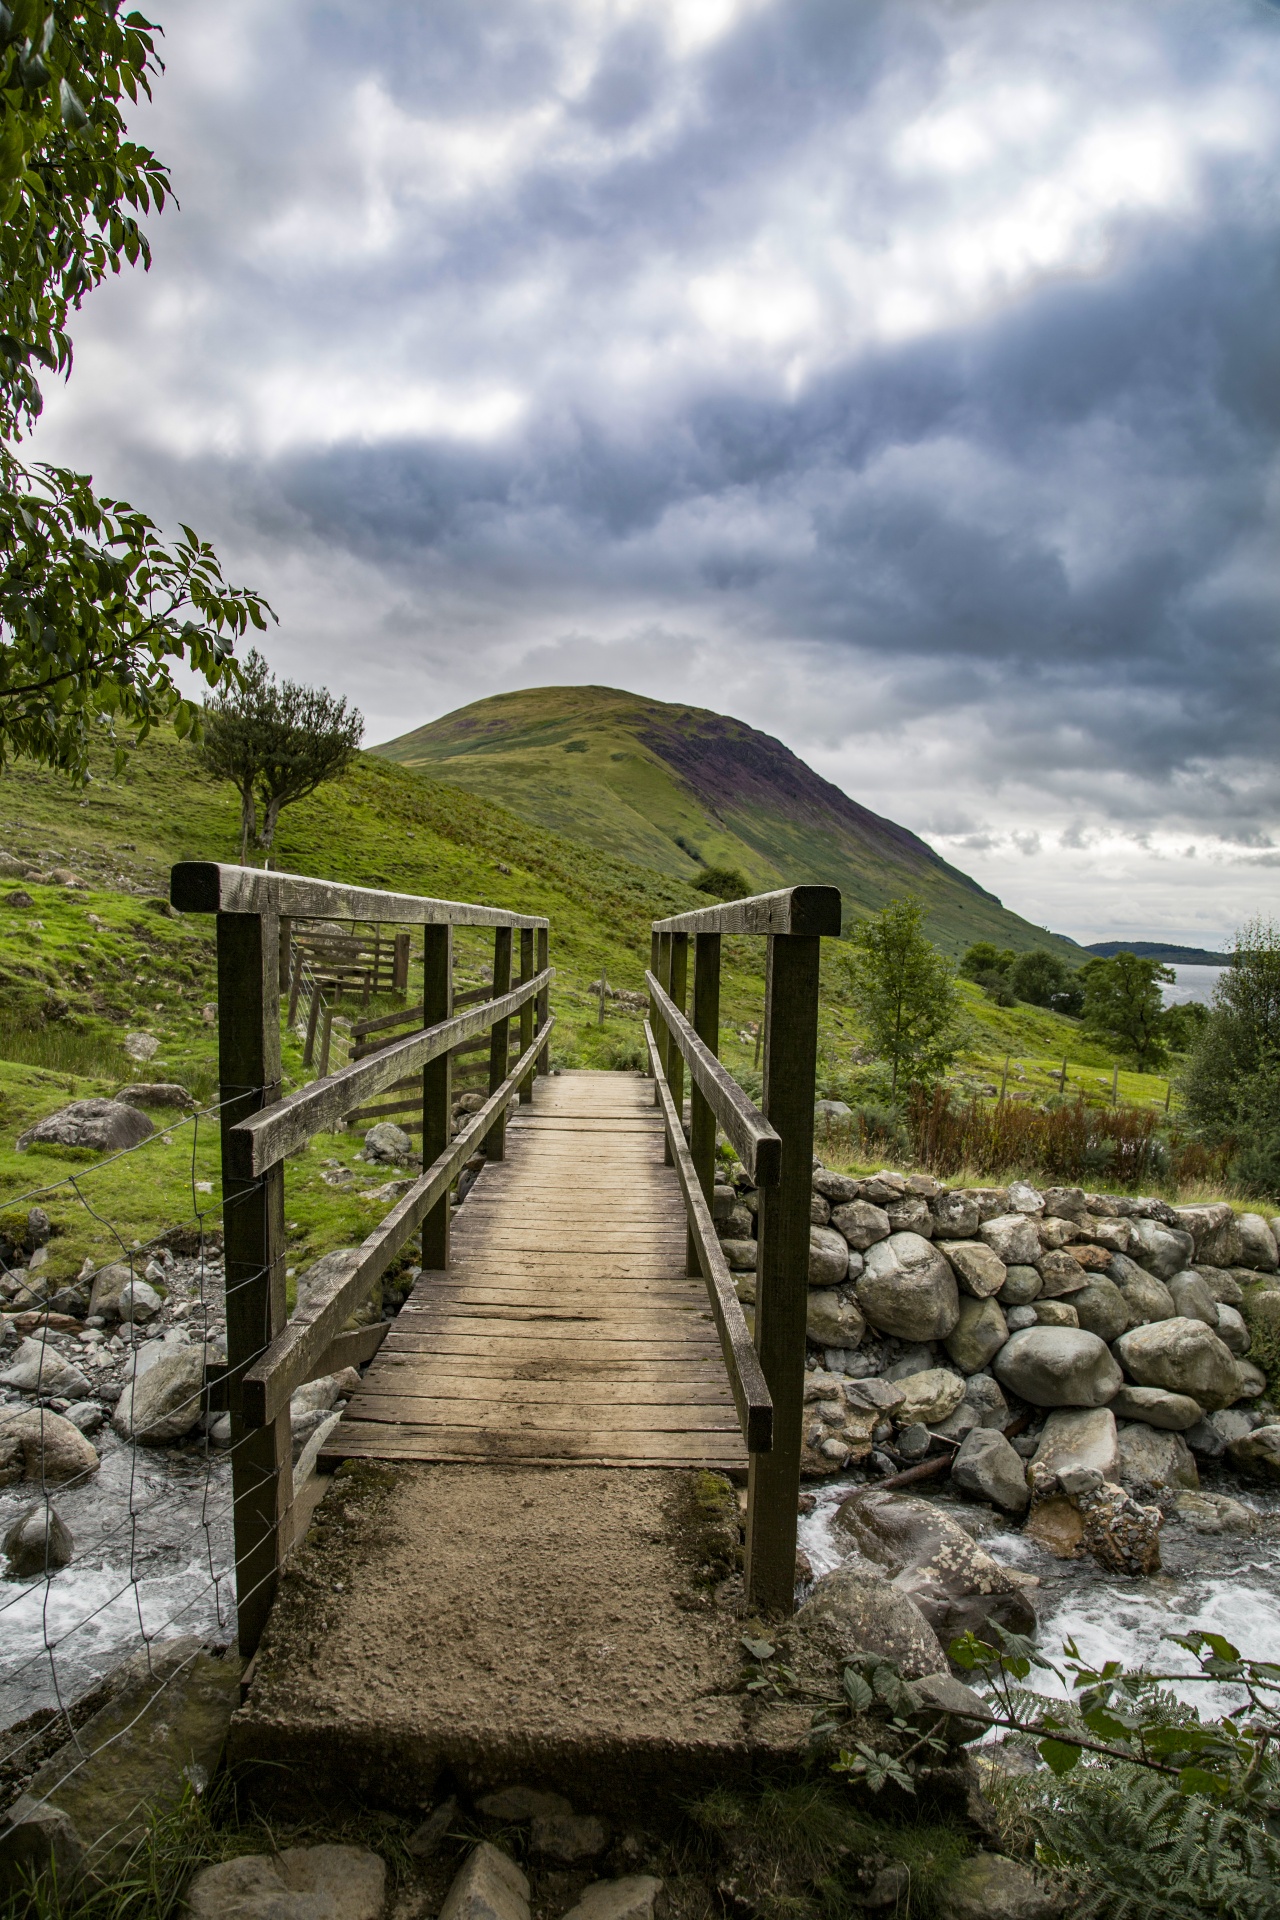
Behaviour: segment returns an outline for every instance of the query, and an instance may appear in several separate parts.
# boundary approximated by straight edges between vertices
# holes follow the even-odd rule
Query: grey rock
[[[1139,1220],[1133,1223],[1140,1249],[1134,1256],[1140,1265],[1160,1279],[1167,1280],[1188,1266],[1195,1253],[1194,1237],[1187,1231],[1168,1228],[1153,1220]]]
[[[843,1236],[832,1228],[810,1227],[809,1233],[808,1285],[817,1288],[828,1288],[840,1286],[847,1277],[849,1249]]]
[[[1241,1264],[1241,1237],[1233,1209],[1225,1201],[1175,1209],[1178,1227],[1191,1234],[1194,1249],[1180,1265],[1189,1265],[1193,1259],[1217,1267],[1229,1268]]]
[[[1167,1285],[1126,1256],[1116,1253],[1112,1258],[1108,1277],[1124,1297],[1128,1311],[1130,1327],[1175,1317],[1177,1311]]]
[[[505,1853],[483,1841],[471,1853],[451,1883],[440,1911],[440,1920],[529,1920],[529,1882],[521,1870]]]
[[[160,1311],[163,1303],[161,1297],[145,1279],[134,1279],[121,1289],[119,1300],[119,1318],[123,1324],[141,1324],[153,1319]]]
[[[1066,1910],[1058,1895],[1031,1867],[995,1853],[977,1852],[962,1862],[938,1894],[936,1908],[939,1920],[1059,1920]]]
[[[923,1196],[908,1192],[898,1201],[887,1206],[885,1210],[893,1231],[913,1231],[928,1239],[933,1234],[933,1217],[927,1201]]]
[[[1008,1191],[1009,1206],[1011,1211],[1033,1216],[1042,1214],[1044,1210],[1045,1200],[1039,1191],[1026,1182],[1015,1181],[1010,1184]]]
[[[1115,1418],[1108,1407],[1089,1409],[1060,1409],[1051,1413],[1045,1421],[1039,1444],[1030,1466],[1031,1485],[1041,1491],[1068,1470],[1081,1469],[1097,1472],[1102,1481],[1116,1481],[1121,1460]]]
[[[150,1119],[138,1109],[114,1100],[93,1098],[72,1102],[39,1122],[20,1136],[15,1144],[20,1151],[35,1145],[60,1145],[93,1149],[102,1152],[114,1152],[133,1147],[154,1133],[155,1129]]]
[[[1039,1264],[1041,1286],[1038,1298],[1062,1298],[1072,1296],[1083,1289],[1088,1283],[1089,1276],[1072,1255],[1063,1250],[1051,1250],[1041,1254]]]
[[[829,1226],[831,1210],[829,1202],[820,1194],[812,1192],[810,1203],[810,1224],[817,1226]],[[719,1227],[721,1216],[717,1213],[715,1217]],[[746,1214],[746,1208],[740,1211]],[[751,1219],[749,1213],[746,1218]]]
[[[664,1884],[660,1878],[647,1875],[632,1875],[613,1880],[596,1882],[587,1887],[565,1917],[565,1920],[652,1920],[655,1899]]]
[[[519,1784],[506,1787],[481,1797],[476,1803],[478,1811],[486,1817],[508,1823],[526,1823],[537,1817],[573,1812],[572,1803],[567,1797],[552,1791]]]
[[[953,1460],[951,1480],[963,1491],[988,1500],[1006,1512],[1017,1513],[1024,1511],[1029,1501],[1025,1464],[1003,1434],[990,1428],[977,1427],[965,1439]]]
[[[964,1400],[964,1380],[959,1374],[944,1368],[933,1368],[910,1375],[899,1384],[903,1399],[894,1412],[895,1423],[905,1428],[917,1421],[929,1426],[948,1417]]]
[[[797,1634],[831,1654],[841,1664],[861,1655],[874,1654],[896,1665],[905,1677],[913,1681],[925,1674],[947,1672],[946,1657],[935,1633],[911,1597],[877,1573],[841,1567],[819,1579],[794,1618]]]
[[[1143,1424],[1127,1424],[1119,1430],[1120,1465],[1119,1483],[1131,1492],[1157,1494],[1178,1488],[1195,1490],[1199,1485],[1199,1477],[1193,1456],[1182,1434],[1170,1431],[1161,1431]]]
[[[117,1101],[127,1105],[144,1108],[150,1106],[186,1109],[196,1106],[197,1102],[186,1088],[176,1083],[134,1083],[118,1090],[113,1097]]]
[[[71,1533],[53,1506],[47,1502],[40,1502],[23,1510],[10,1525],[4,1536],[3,1547],[7,1565],[7,1577],[18,1580],[38,1577],[68,1565],[73,1558],[74,1544]]]
[[[969,1630],[981,1632],[995,1624],[1020,1634],[1035,1630],[1035,1614],[1025,1590],[957,1524],[930,1502],[879,1491],[865,1491],[845,1500],[834,1517],[834,1527],[848,1538],[866,1560],[884,1567],[895,1586],[914,1600],[944,1646]]]
[[[930,1204],[934,1219],[934,1238],[938,1240],[970,1240],[976,1235],[980,1222],[980,1212],[977,1200],[965,1189],[953,1189],[940,1192],[932,1198]]]
[[[392,1122],[384,1121],[376,1124],[364,1134],[364,1151],[366,1160],[373,1163],[404,1165],[413,1151],[413,1143],[410,1135]]]
[[[386,1867],[381,1857],[363,1848],[333,1844],[285,1849],[272,1854],[244,1855],[198,1870],[188,1889],[185,1912],[188,1920],[382,1920],[386,1890]],[[527,1904],[522,1915],[513,1910],[494,1916],[494,1920],[527,1920]]]
[[[997,1216],[982,1223],[979,1228],[978,1236],[1007,1267],[1013,1265],[1034,1265],[1040,1260],[1042,1249],[1033,1219],[1025,1214],[1015,1212]]]
[[[1198,1531],[1211,1534],[1226,1534],[1249,1535],[1257,1531],[1259,1520],[1257,1513],[1243,1502],[1221,1494],[1199,1490],[1179,1492],[1174,1501],[1174,1510],[1180,1520]]]
[[[721,1242],[721,1251],[731,1272],[756,1272],[758,1253],[757,1243],[753,1238],[745,1240],[725,1240]]]
[[[753,1238],[753,1215],[749,1209],[741,1205],[735,1205],[715,1221],[717,1235],[723,1240],[749,1240]]]
[[[79,1369],[61,1355],[49,1340],[28,1336],[23,1339],[8,1367],[0,1372],[0,1383],[25,1392],[74,1399],[86,1398],[90,1389],[88,1379]]]
[[[1246,1285],[1256,1284],[1260,1276],[1240,1268],[1235,1273],[1212,1267],[1201,1265],[1192,1268],[1204,1283],[1215,1303],[1241,1307],[1244,1300],[1244,1290],[1238,1275],[1244,1275]],[[1277,1284],[1273,1276],[1265,1276],[1271,1285]]]
[[[975,1409],[963,1400],[951,1415],[945,1419],[934,1423],[931,1429],[933,1435],[950,1440],[958,1445],[974,1430],[980,1426],[979,1417]]]
[[[0,1890],[12,1894],[36,1876],[51,1870],[59,1890],[74,1891],[85,1870],[85,1847],[70,1816],[47,1801],[24,1793],[7,1810],[0,1825]]]
[[[932,1439],[929,1427],[919,1420],[904,1425],[898,1433],[896,1444],[898,1452],[903,1461],[912,1462],[923,1460],[930,1450]]]
[[[936,1346],[931,1343],[919,1343],[907,1347],[891,1365],[885,1369],[883,1377],[890,1382],[900,1382],[915,1374],[937,1367],[940,1358]]]
[[[823,1348],[856,1349],[865,1333],[865,1321],[856,1303],[833,1289],[811,1288],[807,1295],[806,1334],[811,1343]]]
[[[1197,1319],[1179,1316],[1172,1319],[1134,1328],[1115,1341],[1115,1353],[1128,1376],[1139,1385],[1158,1386],[1175,1393],[1184,1393],[1209,1410],[1227,1407],[1238,1397],[1237,1363],[1219,1336]]]
[[[120,1318],[120,1305],[124,1290],[134,1282],[134,1272],[126,1262],[116,1262],[103,1267],[93,1274],[89,1305],[91,1314],[113,1322]]]
[[[88,1400],[76,1403],[69,1407],[65,1417],[82,1434],[87,1436],[98,1430],[103,1423],[105,1416],[102,1406],[95,1401]]]
[[[1085,1287],[1070,1296],[1070,1306],[1074,1309],[1078,1324],[1108,1343],[1127,1330],[1130,1323],[1130,1310],[1124,1294],[1106,1275],[1090,1273]]]
[[[861,1194],[861,1182],[853,1177],[820,1168],[814,1171],[812,1178],[812,1188],[834,1207],[846,1204],[859,1198]]]
[[[597,1817],[559,1813],[538,1816],[531,1822],[530,1845],[532,1852],[567,1866],[597,1857],[608,1844],[609,1833],[605,1823]]]
[[[1003,1311],[994,1297],[974,1298],[966,1295],[960,1299],[957,1323],[945,1341],[946,1351],[955,1364],[966,1374],[982,1370],[1004,1344],[1010,1334]]]
[[[183,1437],[197,1427],[202,1411],[205,1358],[203,1346],[165,1342],[163,1350],[126,1385],[112,1416],[112,1426],[119,1435],[150,1445],[164,1444]]]
[[[1119,1389],[1109,1406],[1117,1420],[1142,1422],[1156,1429],[1185,1433],[1202,1419],[1203,1411],[1197,1402],[1189,1396],[1154,1387],[1134,1386],[1127,1383]]]
[[[953,1241],[944,1242],[942,1249],[955,1274],[961,1291],[980,1300],[999,1294],[1007,1282],[1008,1270],[1002,1260],[981,1240]]]
[[[903,1232],[871,1246],[865,1256],[865,1267],[855,1286],[858,1302],[868,1322],[879,1331],[904,1339],[923,1341],[943,1339],[953,1330],[959,1315],[959,1293],[951,1268],[936,1246],[921,1236]]]
[[[1015,1265],[1006,1269],[1006,1276],[998,1295],[999,1303],[1005,1308],[1026,1305],[1035,1300],[1042,1291],[1042,1278],[1036,1267],[1028,1265]]]
[[[1250,1433],[1230,1442],[1226,1449],[1227,1456],[1236,1470],[1250,1477],[1270,1481],[1280,1481],[1280,1423],[1261,1426]]]
[[[1236,1225],[1240,1244],[1238,1264],[1254,1271],[1275,1272],[1280,1264],[1280,1253],[1277,1248],[1277,1241],[1265,1217],[1255,1211],[1237,1216]]]
[[[1252,1361],[1237,1359],[1236,1364],[1237,1386],[1236,1401],[1259,1398],[1266,1390],[1267,1384],[1266,1375]]]
[[[1037,1324],[1050,1327],[1078,1328],[1081,1324],[1074,1302],[1058,1299],[1041,1299],[1035,1303],[1032,1309]]]
[[[0,1485],[24,1479],[45,1483],[59,1484],[82,1479],[99,1470],[99,1454],[76,1422],[45,1407],[16,1412],[10,1407],[0,1408]],[[96,1408],[99,1422],[102,1417],[100,1408]]]
[[[1243,1359],[1250,1350],[1251,1340],[1248,1328],[1241,1314],[1236,1308],[1223,1304],[1217,1307],[1217,1323],[1215,1329],[1219,1337],[1237,1359]]]
[[[866,1200],[859,1198],[832,1208],[831,1227],[838,1231],[849,1246],[865,1253],[871,1246],[888,1238],[893,1230],[887,1214],[883,1209]]]
[[[875,1204],[884,1207],[901,1200],[908,1190],[906,1178],[896,1171],[882,1170],[862,1179],[861,1188],[863,1197]]]
[[[1010,1333],[1018,1332],[1040,1324],[1039,1314],[1036,1305],[1019,1305],[1008,1309],[1006,1313],[1006,1325]]]
[[[1188,1269],[1171,1276],[1167,1284],[1169,1293],[1175,1307],[1175,1316],[1197,1319],[1203,1324],[1216,1330],[1218,1319],[1218,1307],[1209,1289],[1197,1273]]]
[[[936,1725],[936,1715],[946,1716],[937,1730],[950,1745],[961,1746],[981,1737],[990,1726],[991,1711],[978,1694],[949,1672],[922,1676],[911,1684],[923,1714]]]
[[[1002,1429],[1008,1422],[1010,1417],[1007,1403],[999,1386],[991,1374],[980,1371],[969,1376],[965,1384],[965,1402],[973,1407],[978,1415],[979,1424],[985,1428]]]
[[[343,1394],[345,1383],[334,1373],[307,1382],[293,1393],[290,1400],[290,1413],[296,1419],[314,1411],[327,1412]]]
[[[1038,1326],[1014,1333],[993,1360],[992,1370],[1003,1388],[1038,1407],[1105,1407],[1124,1380],[1121,1369],[1103,1341],[1087,1330]]]
[[[1083,1223],[1088,1212],[1083,1191],[1077,1188],[1050,1187],[1043,1191],[1043,1204],[1044,1216],[1063,1219],[1079,1224]]]
[[[890,1413],[902,1402],[904,1395],[902,1387],[890,1380],[876,1377],[845,1381],[843,1389],[844,1397],[849,1406]]]
[[[405,1843],[407,1851],[417,1858],[430,1858],[438,1851],[457,1815],[458,1803],[456,1794],[451,1794],[432,1810],[431,1814],[418,1826]]]

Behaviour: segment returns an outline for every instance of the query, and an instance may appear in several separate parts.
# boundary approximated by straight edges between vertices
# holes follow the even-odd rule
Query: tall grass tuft
[[[127,1081],[131,1076],[133,1065],[120,1042],[112,1035],[79,1029],[69,1024],[26,1025],[12,1019],[0,1019],[0,1059],[81,1077]]]

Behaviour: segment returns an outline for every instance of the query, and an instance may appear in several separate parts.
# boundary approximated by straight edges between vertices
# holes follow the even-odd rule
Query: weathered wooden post
[[[426,1065],[422,1072],[422,1164],[427,1168],[448,1146],[451,1135],[452,1109],[452,1060],[447,1053]],[[423,1025],[430,1028],[452,1016],[452,926],[430,924],[424,928],[423,957]],[[421,1234],[422,1265],[425,1271],[447,1271],[450,1254],[450,1198],[446,1192],[424,1219]]]
[[[524,984],[534,977],[534,929],[520,929],[520,956],[519,983]],[[534,1036],[534,1004],[530,999],[520,1008],[519,1025],[519,1052],[522,1056],[532,1044]],[[531,1103],[533,1096],[534,1073],[532,1068],[520,1084],[519,1098],[521,1104]]]
[[[409,975],[411,948],[411,935],[407,932],[397,932],[394,939],[393,976],[392,982],[393,990],[402,993],[407,991]]]
[[[322,1002],[322,997],[319,977],[313,973],[311,998],[309,1006],[307,1028],[302,1059],[302,1066],[310,1067],[313,1062],[317,1029]]]
[[[750,1456],[745,1580],[749,1605],[789,1613],[793,1605],[805,1361],[820,946],[818,934],[769,934],[766,966],[763,1113],[781,1137],[781,1175],[776,1186],[759,1189],[755,1343],[774,1407],[773,1445],[769,1453]]]
[[[510,992],[512,967],[512,930],[508,926],[495,929],[492,992],[494,1000]],[[496,1092],[506,1078],[509,1043],[509,1016],[494,1021],[491,1031],[489,1078],[489,1092]],[[486,1138],[485,1151],[489,1160],[500,1161],[505,1155],[505,1110],[494,1122]]]
[[[541,974],[547,971],[549,964],[549,929],[544,927],[536,930],[536,971]],[[545,983],[538,993],[536,1001],[537,1019],[536,1032],[544,1031],[549,1018],[549,988]],[[546,1075],[549,1071],[549,1051],[544,1048],[538,1059],[538,1073]]]
[[[669,995],[671,990],[673,937],[668,931],[658,934],[657,964],[654,970],[659,983]],[[670,1079],[670,1056],[674,1050],[670,1043],[665,1020],[659,1020],[655,1030],[660,1062],[665,1078]],[[670,1142],[664,1139],[664,1164],[674,1165]]]
[[[695,937],[692,1024],[696,1033],[712,1053],[718,1057],[721,938],[720,933],[697,933]],[[710,1204],[714,1183],[716,1124],[714,1113],[694,1080],[690,1079],[691,1121],[690,1145],[691,1155],[704,1196]],[[695,1236],[690,1228],[687,1237],[686,1272],[696,1277],[701,1271]]]
[[[279,916],[270,909],[259,912],[218,912],[216,920],[220,1105],[223,1181],[224,1260],[228,1363],[227,1382],[232,1431],[232,1478],[239,1647],[246,1657],[256,1649],[275,1593],[283,1545],[282,1527],[292,1501],[291,1423],[288,1409],[264,1427],[246,1428],[241,1417],[240,1384],[243,1374],[282,1330],[287,1319],[285,1285],[284,1162],[253,1179],[231,1175],[227,1136],[233,1126],[279,1099],[281,1072],[279,1001]]]

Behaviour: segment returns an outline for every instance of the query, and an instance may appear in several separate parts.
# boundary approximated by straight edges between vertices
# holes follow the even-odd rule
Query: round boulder
[[[120,1101],[102,1098],[92,1098],[73,1102],[47,1117],[19,1136],[16,1145],[19,1151],[35,1145],[57,1145],[88,1148],[103,1152],[115,1152],[136,1146],[156,1130],[146,1114]]]
[[[1125,1255],[1117,1253],[1112,1256],[1108,1277],[1123,1295],[1127,1306],[1129,1327],[1175,1317],[1177,1311],[1167,1285]]]
[[[1120,1484],[1134,1494],[1161,1493],[1176,1489],[1196,1490],[1199,1486],[1199,1475],[1190,1449],[1180,1433],[1160,1430],[1141,1424],[1129,1424],[1119,1429]]]
[[[1084,1329],[1038,1326],[1013,1333],[993,1360],[993,1370],[1002,1387],[1036,1406],[1093,1408],[1107,1405],[1123,1382],[1122,1370],[1100,1337]]]
[[[0,1485],[23,1479],[48,1483],[62,1483],[83,1478],[97,1471],[100,1463],[97,1450],[74,1422],[48,1408],[31,1409],[16,1413],[7,1408],[0,1412]]]
[[[72,1535],[54,1508],[45,1502],[27,1507],[14,1521],[4,1536],[3,1547],[7,1564],[7,1577],[14,1579],[35,1578],[68,1565],[73,1557],[74,1545]]]
[[[982,1241],[947,1241],[942,1250],[954,1270],[961,1290],[980,1300],[998,1294],[1007,1283],[1008,1269],[995,1253]]]
[[[1009,1330],[1002,1309],[994,1298],[974,1298],[966,1295],[960,1298],[958,1322],[945,1342],[948,1355],[964,1374],[975,1373],[984,1368],[1009,1337]]]
[[[1039,1236],[1032,1217],[1020,1212],[1012,1212],[989,1219],[980,1226],[978,1236],[1006,1266],[1035,1264],[1040,1258],[1042,1252]]]
[[[1043,1282],[1039,1272],[1034,1266],[1017,1265],[1006,1268],[1006,1276],[997,1297],[1004,1308],[1030,1304],[1041,1294]]]
[[[1179,1317],[1138,1327],[1123,1334],[1115,1343],[1115,1353],[1128,1376],[1139,1385],[1161,1387],[1173,1393],[1186,1394],[1210,1411],[1231,1406],[1240,1395],[1236,1360],[1219,1336],[1198,1319]]]
[[[793,1632],[842,1664],[861,1655],[874,1654],[896,1665],[907,1679],[948,1671],[946,1659],[938,1639],[913,1600],[882,1577],[839,1568],[817,1580],[810,1595],[795,1617]]]
[[[807,1298],[806,1330],[808,1339],[816,1345],[825,1349],[833,1348],[852,1349],[858,1346],[865,1332],[865,1321],[856,1304],[833,1289],[814,1288],[809,1291]]]
[[[834,1207],[831,1214],[831,1226],[841,1234],[848,1246],[864,1253],[871,1245],[888,1238],[892,1230],[888,1214],[881,1208],[868,1201],[859,1198]]]
[[[1203,1418],[1203,1410],[1196,1401],[1188,1396],[1153,1387],[1135,1386],[1125,1383],[1109,1405],[1117,1420],[1136,1421],[1165,1431],[1186,1432]]]
[[[932,1368],[911,1375],[901,1382],[902,1401],[894,1412],[895,1423],[904,1428],[919,1421],[930,1426],[949,1417],[965,1398],[965,1383],[962,1376],[945,1368]]]
[[[1230,1442],[1226,1450],[1230,1463],[1240,1472],[1252,1478],[1280,1482],[1280,1423],[1261,1427]]]
[[[829,1227],[810,1226],[809,1238],[808,1285],[814,1288],[832,1288],[841,1285],[847,1277],[849,1262],[849,1247],[840,1233]]]
[[[867,1248],[864,1269],[856,1284],[857,1301],[868,1321],[878,1331],[911,1341],[938,1341],[950,1334],[959,1318],[959,1293],[951,1267],[933,1242],[913,1233],[899,1233]]]
[[[1167,1288],[1174,1305],[1175,1316],[1196,1319],[1216,1331],[1218,1320],[1218,1306],[1206,1282],[1193,1270],[1187,1269],[1176,1274],[1167,1281]]]
[[[1105,1275],[1091,1274],[1085,1287],[1070,1296],[1070,1305],[1075,1311],[1077,1324],[1109,1343],[1127,1330],[1130,1323],[1129,1307],[1121,1290]]]

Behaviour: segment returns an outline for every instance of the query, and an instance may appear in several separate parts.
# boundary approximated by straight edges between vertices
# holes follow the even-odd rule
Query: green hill
[[[594,686],[517,691],[481,700],[374,749],[375,753],[503,804],[527,820],[692,884],[706,865],[738,867],[757,890],[804,882],[827,882],[841,888],[848,916],[875,912],[893,898],[912,892],[927,905],[931,937],[953,955],[980,938],[1019,950],[1049,944],[1078,962],[1081,949],[1024,921],[906,829],[859,804],[770,736],[725,715]]]

